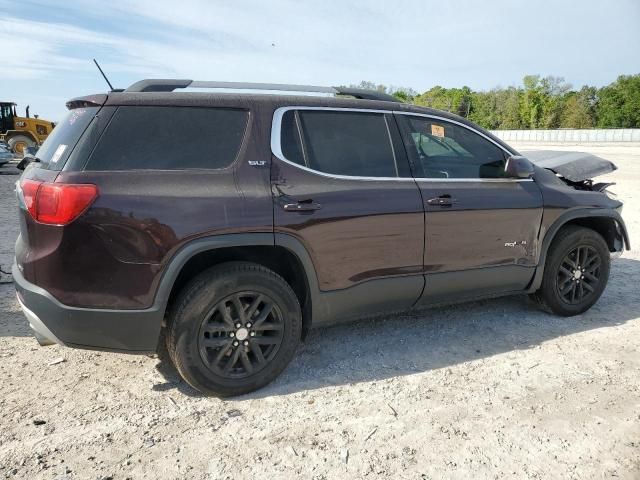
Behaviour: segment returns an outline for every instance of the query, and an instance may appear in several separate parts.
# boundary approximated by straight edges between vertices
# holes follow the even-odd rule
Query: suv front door
[[[272,163],[271,178],[274,201],[274,226],[277,243],[278,233],[293,236],[303,244],[314,264],[321,301],[314,304],[314,324],[385,311],[408,309],[419,299],[423,287],[424,214],[420,192],[412,175],[392,112],[314,107],[284,107],[275,111],[272,135]]]
[[[537,237],[541,221],[543,201],[539,188],[532,179],[513,179],[504,177],[504,166],[510,153],[483,133],[463,123],[430,115],[396,114],[424,203],[425,215],[425,249],[424,262],[426,285],[419,303],[424,304],[523,290],[532,278],[536,263]]]

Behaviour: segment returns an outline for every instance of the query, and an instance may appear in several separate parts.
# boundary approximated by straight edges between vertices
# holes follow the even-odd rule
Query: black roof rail
[[[144,79],[133,84],[124,90],[126,92],[170,92],[178,88],[187,88],[194,81],[183,79]]]
[[[382,92],[374,90],[362,89],[358,88],[340,87],[335,87],[338,95],[344,95],[351,96],[358,99],[373,100],[387,101],[396,102],[400,102],[400,100],[392,95]]]
[[[246,90],[266,90],[300,92],[312,92],[351,96],[360,99],[399,102],[399,100],[391,95],[378,91],[355,88],[343,87],[331,87],[304,85],[242,82],[202,81],[196,81],[185,79],[146,79],[137,82],[128,87],[124,92],[170,92],[176,89],[187,88],[212,88]]]

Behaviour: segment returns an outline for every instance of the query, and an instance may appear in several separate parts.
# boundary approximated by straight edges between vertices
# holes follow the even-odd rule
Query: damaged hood
[[[613,163],[600,157],[588,153],[580,152],[554,151],[546,150],[538,150],[534,151],[524,151],[521,153],[536,165],[550,170],[572,182],[581,182],[595,177],[601,175],[615,171],[618,168]]]

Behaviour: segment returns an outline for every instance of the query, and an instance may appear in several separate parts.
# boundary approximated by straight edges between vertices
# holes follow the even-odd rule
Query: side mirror
[[[509,157],[506,162],[505,169],[505,176],[508,178],[513,178],[524,179],[531,178],[535,171],[532,163],[526,157],[513,155]]]

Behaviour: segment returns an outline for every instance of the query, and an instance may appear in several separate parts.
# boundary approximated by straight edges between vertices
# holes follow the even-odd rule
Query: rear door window
[[[85,130],[95,117],[100,107],[88,107],[84,108],[77,108],[70,111],[62,121],[58,123],[37,152],[36,157],[40,160],[39,167],[51,170],[61,170],[64,165],[66,160]]]
[[[247,110],[216,108],[177,107],[157,107],[153,106],[135,107],[126,106],[118,108],[92,155],[86,168],[88,170],[151,170],[221,169],[229,166],[235,159],[239,151],[247,125],[248,115]]]
[[[337,175],[365,177],[400,177],[397,160],[392,144],[392,134],[384,114],[379,113],[323,110],[294,110],[284,113],[282,124],[281,148],[285,159],[320,172]]]

